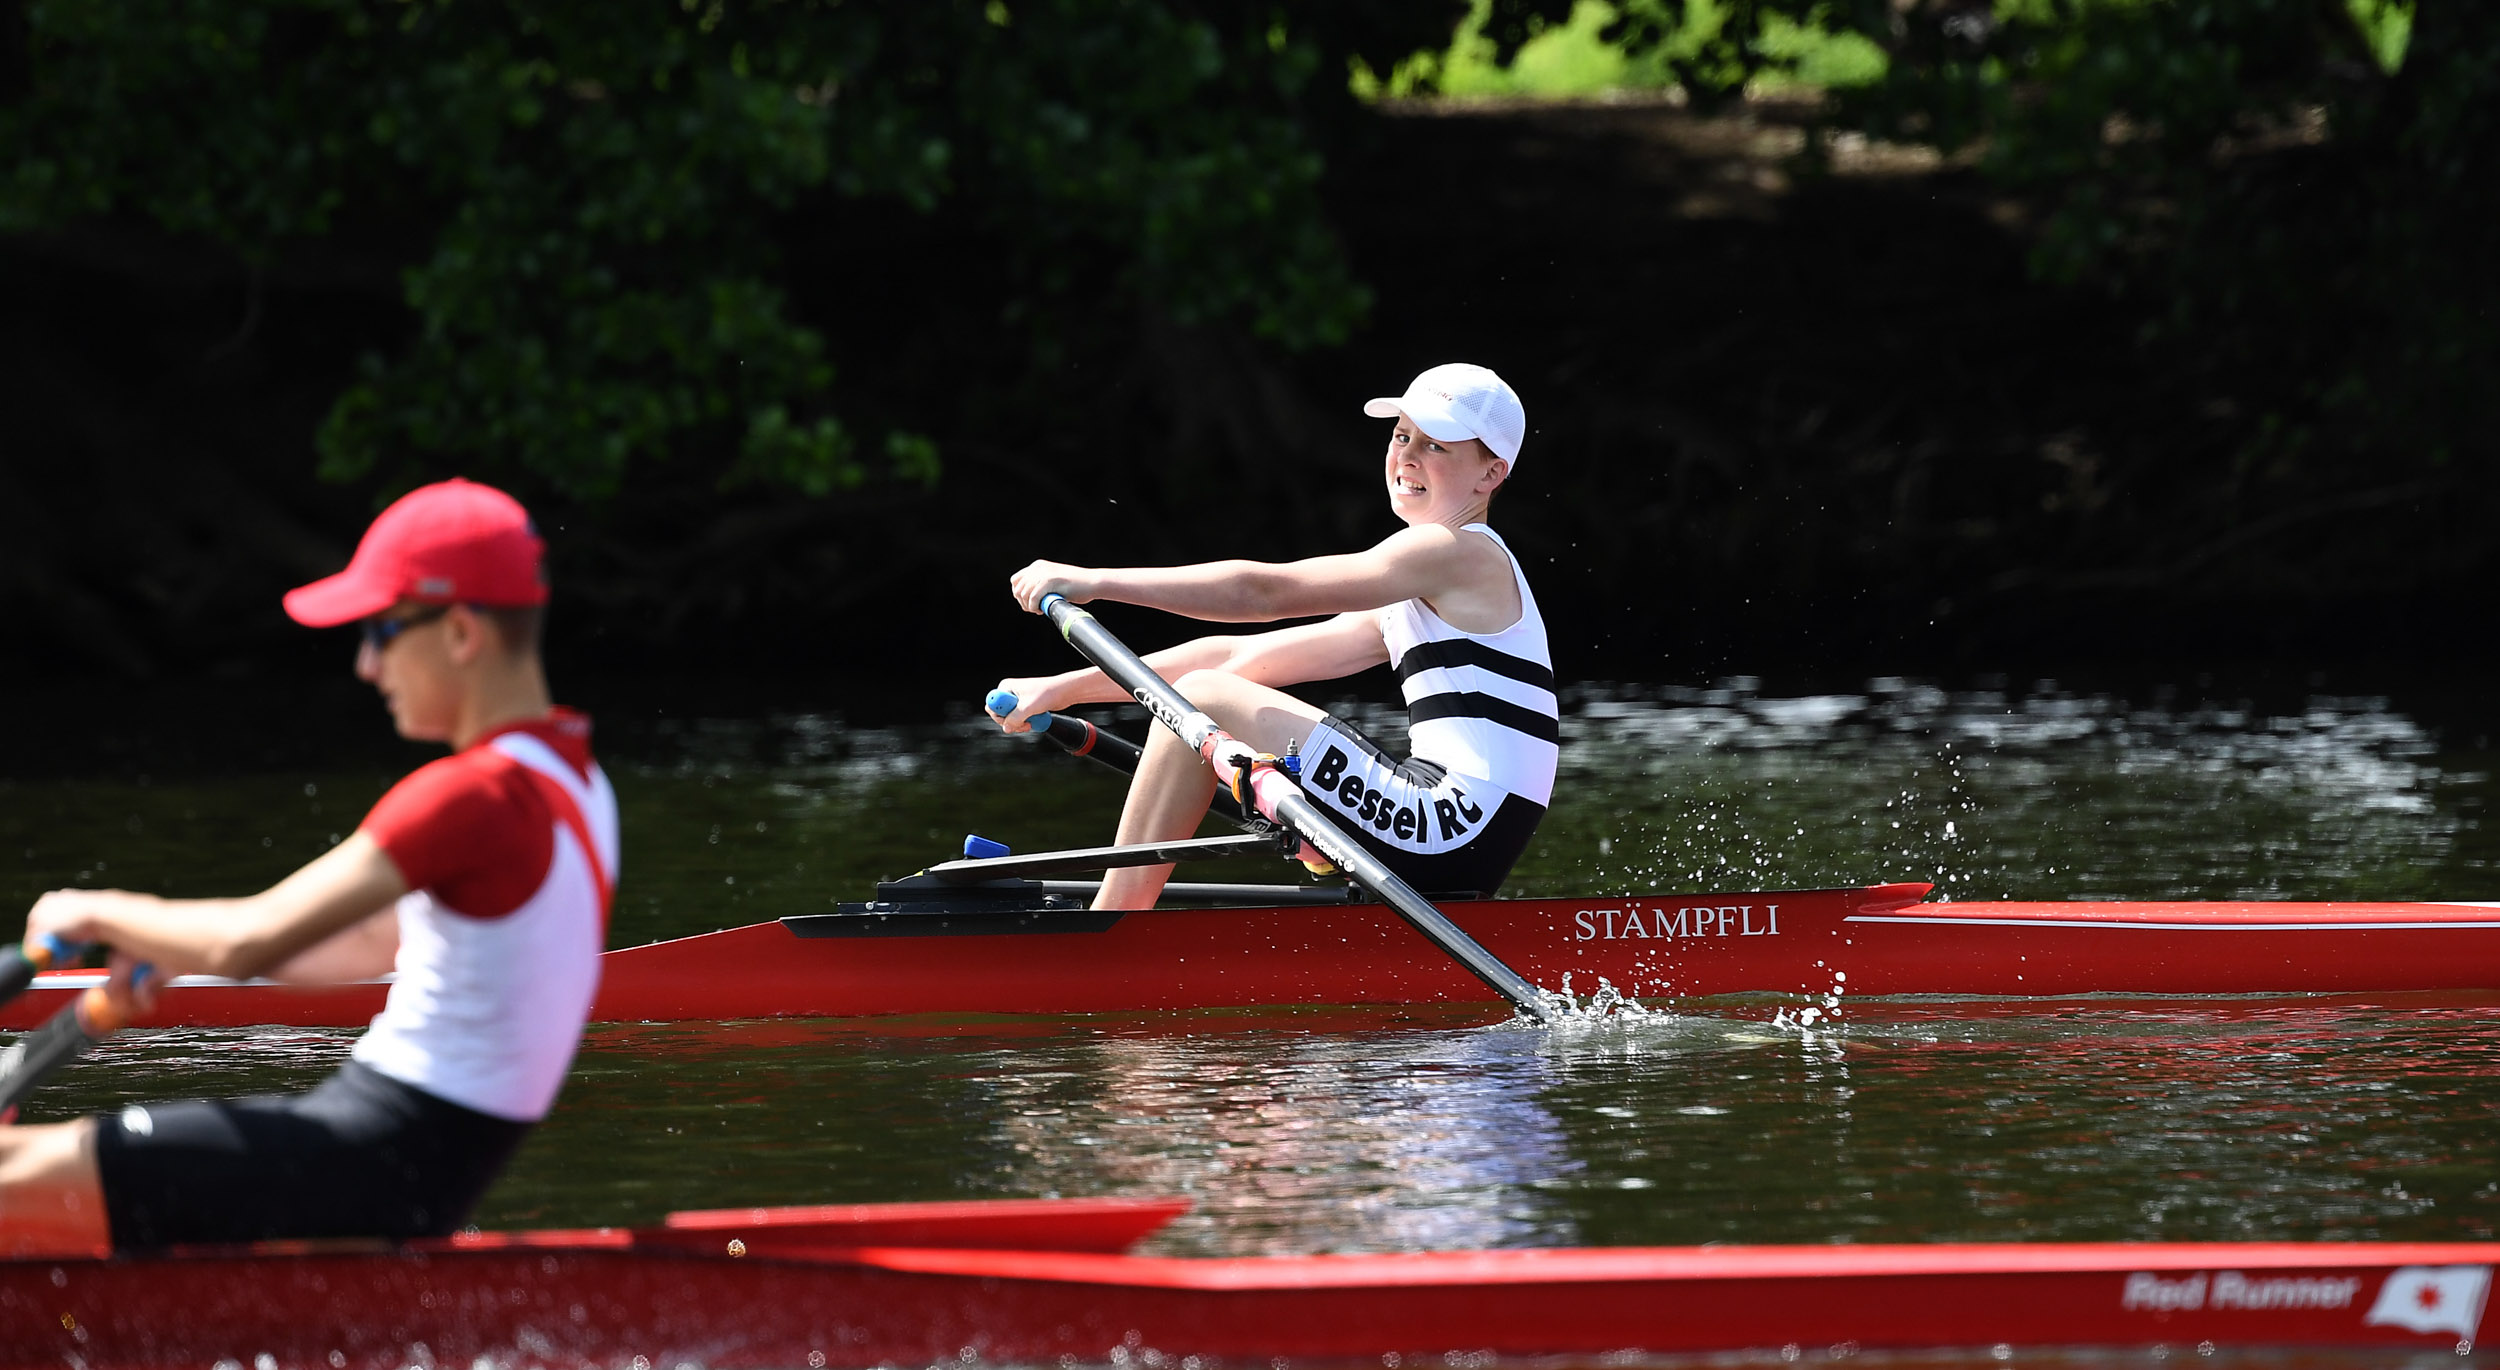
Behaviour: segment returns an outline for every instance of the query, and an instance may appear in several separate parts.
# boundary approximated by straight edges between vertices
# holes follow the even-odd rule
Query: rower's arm
[[[1011,589],[1023,607],[1038,613],[1042,597],[1055,592],[1079,604],[1104,599],[1135,604],[1212,622],[1263,622],[1377,608],[1410,598],[1430,599],[1498,569],[1507,576],[1507,560],[1482,539],[1463,539],[1458,531],[1439,524],[1406,528],[1365,551],[1278,563],[1231,560],[1161,568],[1086,568],[1035,561],[1011,578]]]
[[[387,906],[300,952],[264,974],[270,979],[286,983],[329,984],[377,978],[394,970],[400,941],[396,906]]]
[[[1302,624],[1258,634],[1206,636],[1146,655],[1145,660],[1167,682],[1200,669],[1224,670],[1256,683],[1278,687],[1351,675],[1389,659],[1375,611],[1347,612],[1320,623]],[[1020,732],[1032,713],[1059,711],[1079,704],[1129,702],[1131,695],[1097,669],[1088,667],[1050,677],[1006,679],[999,686],[1019,698],[1018,709],[1005,720],[1008,732]]]
[[[119,890],[57,890],[40,898],[28,916],[28,936],[49,932],[73,942],[97,942],[112,946],[120,958],[151,963],[164,978],[195,972],[246,979],[281,967],[306,950],[388,908],[409,889],[395,864],[369,835],[360,831],[260,894],[234,899],[174,900]]]
[[[1389,660],[1377,609],[1345,612],[1322,622],[1289,627],[1258,634],[1200,639],[1224,646],[1224,656],[1212,666],[1252,682],[1277,687],[1346,677]]]

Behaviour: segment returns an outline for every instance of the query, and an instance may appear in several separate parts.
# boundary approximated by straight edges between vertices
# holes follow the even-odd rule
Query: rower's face
[[[376,687],[401,737],[419,741],[448,741],[457,723],[458,675],[455,666],[453,614],[466,614],[458,609],[446,614],[438,605],[429,616],[425,606],[402,604],[378,617],[384,620],[404,620],[406,625],[379,643],[370,632],[358,649],[356,676]]]
[[[1409,523],[1436,521],[1443,515],[1475,504],[1500,482],[1493,475],[1497,460],[1480,440],[1471,438],[1446,442],[1432,438],[1401,413],[1390,436],[1385,459],[1385,479],[1392,510]]]

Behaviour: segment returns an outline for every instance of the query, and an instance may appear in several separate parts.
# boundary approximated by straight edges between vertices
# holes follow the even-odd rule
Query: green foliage
[[[702,0],[623,6],[493,0],[28,0],[29,68],[21,95],[0,108],[0,232],[68,231],[109,216],[220,245],[249,264],[281,266],[314,241],[381,259],[397,273],[410,324],[402,344],[365,357],[319,433],[324,474],[405,481],[446,466],[605,497],[656,460],[698,461],[724,485],[770,484],[822,495],[873,477],[843,421],[824,330],[843,321],[797,318],[782,286],[789,244],[814,220],[871,200],[963,214],[1017,243],[1045,287],[1087,257],[1120,261],[1117,289],[1182,321],[1231,321],[1291,347],[1341,339],[1365,308],[1317,205],[1321,157],[1313,124],[1341,94],[1312,77],[1350,51],[1415,42],[1417,21],[1365,6],[1151,3],[1146,0],[935,0],[886,6],[825,0]],[[933,480],[937,451],[904,415],[879,445],[888,475]],[[1421,5],[1424,33],[1453,15]]]
[[[2500,151],[2500,15],[2473,0],[2426,0],[2420,7],[2366,0],[2034,0],[1989,11],[1928,0],[1856,21],[1886,37],[1888,77],[1840,101],[1839,117],[1871,131],[1970,152],[1989,179],[2035,206],[2034,265],[2044,276],[2137,296],[2187,367],[2267,378],[2245,401],[2256,417],[2240,453],[2242,490],[2269,482],[2294,495],[2441,466],[2459,442],[2499,419],[2478,376],[2500,362],[2499,291],[2485,263]]]
[[[1542,5],[1505,23],[1493,0],[1476,0],[1448,46],[1414,53],[1380,74],[1363,67],[1354,72],[1354,90],[1362,98],[1456,97],[1584,98],[1617,92],[1657,90],[1686,85],[1697,63],[1708,64],[1710,90],[1733,80],[1829,87],[1862,84],[1882,76],[1883,53],[1862,36],[1776,13],[1765,18],[1758,64],[1750,68],[1716,51],[1729,11],[1720,0],[1700,0],[1670,8],[1671,0],[1573,0],[1559,18]]]

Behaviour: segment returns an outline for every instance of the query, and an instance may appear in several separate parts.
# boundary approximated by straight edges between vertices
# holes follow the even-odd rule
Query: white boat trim
[[[389,985],[396,981],[395,972],[376,979],[295,983],[274,981],[264,978],[241,979],[204,975],[177,976],[161,988],[248,987],[285,987],[315,989],[329,989],[363,985]],[[47,972],[32,982],[30,990],[82,990],[105,985],[110,977],[105,971]]]
[[[2458,930],[2500,930],[2500,921],[2369,921],[2255,923],[2241,922],[2163,922],[2114,919],[2101,920],[2003,918],[1855,914],[1844,917],[1844,922],[1919,924],[2027,928],[2070,928],[2115,930],[2237,932],[2257,931]]]

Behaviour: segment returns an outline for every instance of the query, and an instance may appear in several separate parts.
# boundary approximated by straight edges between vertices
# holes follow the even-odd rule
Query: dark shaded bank
[[[2256,495],[2244,456],[2268,377],[2218,374],[2192,343],[2145,343],[2149,320],[2111,298],[2031,280],[2022,212],[1977,180],[1908,150],[1841,142],[1829,176],[1798,180],[1781,155],[1799,145],[1794,110],[1759,105],[1737,118],[1705,122],[1662,107],[1489,111],[1392,119],[1377,164],[1431,206],[1465,206],[1474,237],[1459,251],[1431,223],[1348,213],[1362,271],[1382,287],[1384,328],[1365,341],[1385,371],[1434,347],[1395,336],[1452,321],[1454,352],[1529,357],[1538,453],[1504,519],[1555,561],[1539,583],[1580,606],[1580,648],[1617,675],[1847,662],[1934,671],[2039,663],[2483,656],[2495,543],[2480,500],[2359,469],[2303,503]]]
[[[2111,300],[2030,280],[2021,217],[1971,178],[1908,151],[1842,144],[1829,176],[1795,171],[1797,111],[1764,105],[1712,120],[1661,105],[1392,112],[1332,167],[1333,217],[1377,300],[1369,327],[1345,348],[1290,358],[1240,338],[1112,308],[1035,352],[1015,338],[1010,245],[943,213],[794,215],[785,228],[794,302],[835,339],[843,386],[935,436],[946,467],[937,489],[884,485],[826,499],[712,489],[662,467],[604,506],[539,505],[557,547],[557,651],[582,667],[687,680],[891,675],[944,685],[1058,664],[1063,652],[1001,593],[1005,573],[1029,558],[1147,562],[1336,551],[1383,534],[1376,425],[1358,407],[1428,363],[1464,356],[1499,367],[1525,394],[1535,430],[1497,520],[1528,560],[1571,676],[1686,681],[1743,669],[1822,676],[2231,660],[2458,664],[2490,655],[2496,533],[2479,497],[2360,471],[2303,503],[2244,498],[2238,457],[2260,416],[2188,343],[2144,343],[2146,318]],[[0,400],[11,414],[0,462],[0,585],[25,661],[126,678],[337,670],[348,647],[286,626],[277,593],[340,562],[379,492],[317,484],[310,435],[357,355],[405,330],[390,261],[299,259],[253,274],[203,247],[107,232],[0,246]],[[1114,610],[1112,626],[1152,643],[1169,629]]]

